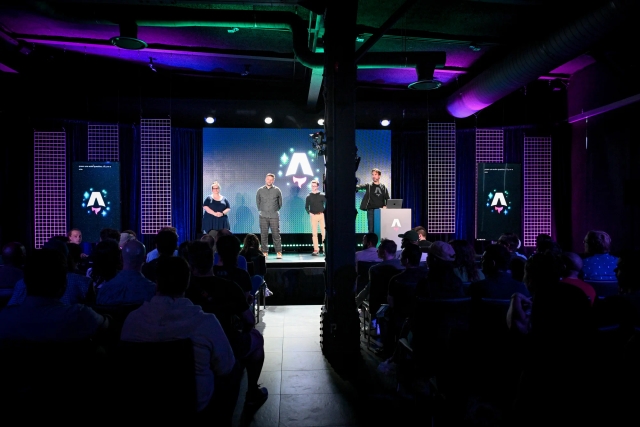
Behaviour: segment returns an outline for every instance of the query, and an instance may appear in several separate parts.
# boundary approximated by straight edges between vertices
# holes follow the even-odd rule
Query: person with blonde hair
[[[212,194],[206,197],[203,203],[203,211],[202,227],[204,234],[208,233],[213,230],[231,229],[227,213],[231,210],[229,201],[220,193],[221,187],[218,181],[214,181],[211,185]]]

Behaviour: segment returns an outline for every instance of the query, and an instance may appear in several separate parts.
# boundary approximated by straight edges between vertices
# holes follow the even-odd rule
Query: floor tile
[[[281,394],[293,394],[302,395],[326,393],[353,393],[354,389],[351,385],[340,378],[333,370],[327,369],[323,370],[299,371],[282,371]]]
[[[283,342],[284,338],[280,337],[268,337],[264,339],[264,348],[265,352],[282,352],[283,348]]]
[[[283,326],[283,336],[290,337],[316,337],[320,335],[320,326],[317,322],[314,324],[301,325],[291,326]]]
[[[296,352],[291,351],[282,353],[282,358],[281,369],[284,371],[296,371],[317,370],[330,369],[330,365],[324,356],[321,351],[315,352]]]
[[[283,344],[282,348],[283,352],[292,351],[320,351],[320,339],[319,335],[315,337],[283,337]]]
[[[280,325],[275,326],[267,325],[261,330],[262,334],[265,338],[266,339],[270,337],[283,337],[284,335],[284,326]]]
[[[265,371],[282,371],[283,356],[283,352],[265,352],[265,357],[264,364],[262,370]]]
[[[358,425],[358,420],[350,402],[344,397],[338,394],[286,395],[281,395],[280,414],[280,426],[287,427],[324,426],[354,426]]]
[[[281,385],[282,371],[265,371],[263,370],[259,378],[258,382],[261,386],[266,387],[270,395],[275,394],[273,395],[281,394]]]

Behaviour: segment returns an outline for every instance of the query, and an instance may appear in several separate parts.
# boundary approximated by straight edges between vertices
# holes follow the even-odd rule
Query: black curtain
[[[393,198],[403,198],[403,207],[411,209],[412,219],[412,224],[407,224],[402,232],[419,225],[426,227],[428,183],[427,174],[427,132],[405,132],[392,134],[392,185],[391,194]]]
[[[171,162],[172,212],[172,218],[173,224],[177,229],[180,241],[194,240],[202,227],[202,202],[203,186],[202,179],[203,173],[202,166],[203,160],[202,137],[202,129],[173,128],[171,142],[172,158]]]

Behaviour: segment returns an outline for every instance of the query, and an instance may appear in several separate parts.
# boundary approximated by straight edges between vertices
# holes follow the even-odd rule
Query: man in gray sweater
[[[282,259],[282,247],[279,226],[279,211],[282,207],[283,201],[281,190],[273,184],[276,176],[272,173],[268,173],[265,178],[265,185],[259,188],[256,194],[256,203],[259,214],[259,220],[261,235],[261,250],[266,258],[269,250],[268,243],[268,234],[270,228],[272,235],[274,248],[278,259]]]

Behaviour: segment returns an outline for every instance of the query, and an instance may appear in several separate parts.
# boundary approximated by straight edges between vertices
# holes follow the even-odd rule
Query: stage
[[[266,299],[266,305],[294,305],[323,304],[325,288],[324,278],[325,266],[325,256],[312,256],[311,252],[303,253],[284,253],[282,259],[277,259],[275,253],[270,253],[266,260],[267,272],[265,278],[268,287],[274,294]]]

